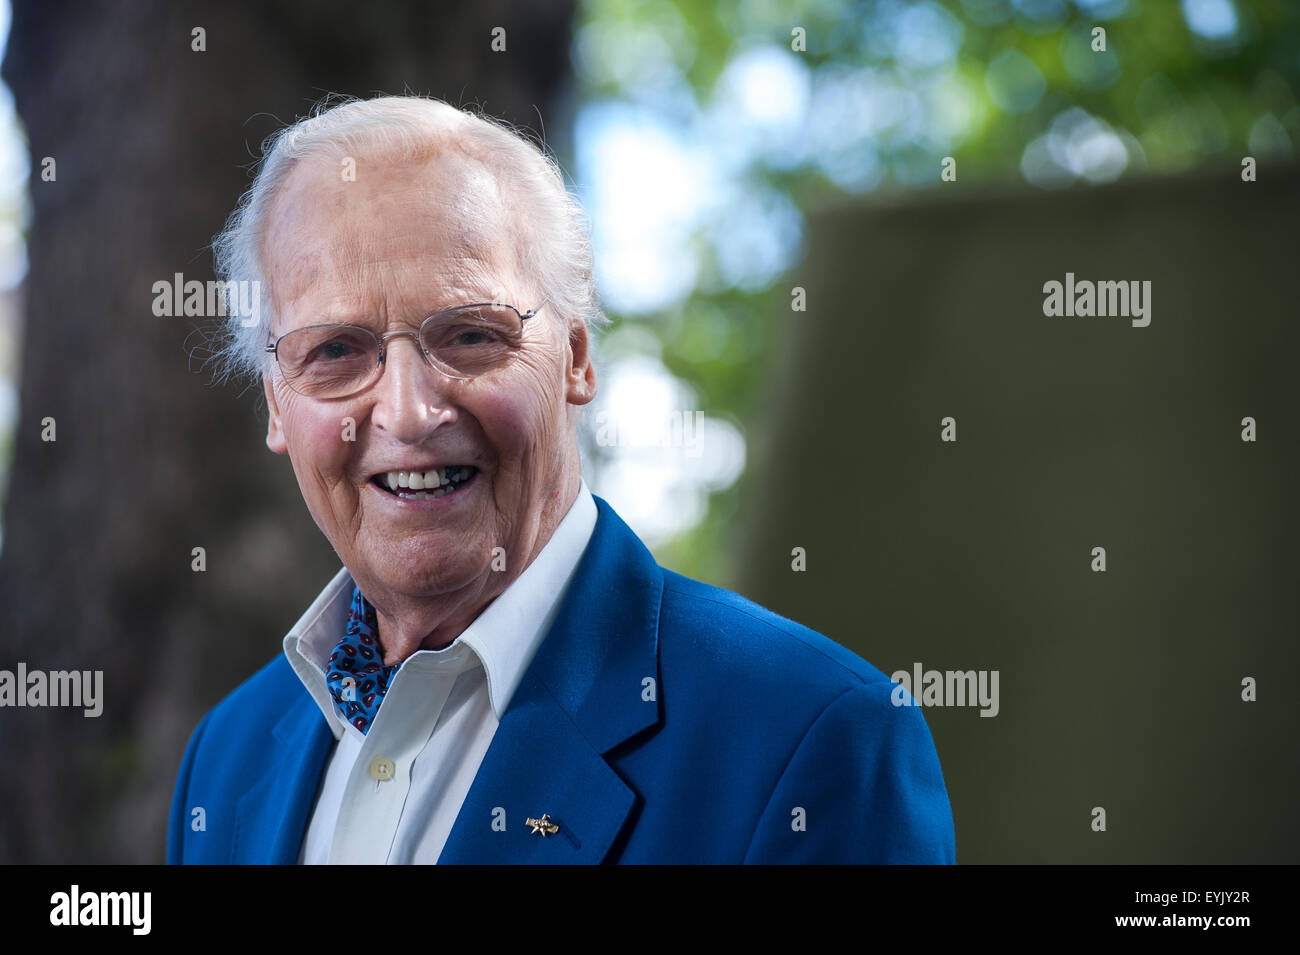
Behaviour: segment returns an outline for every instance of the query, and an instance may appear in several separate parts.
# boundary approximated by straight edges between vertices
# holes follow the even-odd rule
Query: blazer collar
[[[439,863],[543,862],[548,864],[603,861],[639,798],[602,757],[617,746],[659,724],[662,689],[658,655],[658,633],[664,574],[639,539],[600,497],[594,533],[552,627],[524,677],[501,722],[440,857]],[[548,814],[560,831],[544,837],[524,821]]]
[[[231,864],[293,864],[297,861],[316,793],[335,738],[313,699],[304,692],[297,692],[289,710],[272,729],[272,750],[267,771],[239,800],[230,858]]]
[[[604,500],[596,496],[597,524],[554,622],[513,695],[439,858],[439,863],[543,862],[570,863],[603,861],[639,798],[602,757],[619,745],[661,721],[658,634],[664,575],[647,549]],[[311,696],[296,692],[294,703],[273,729],[273,750],[268,771],[241,797],[231,852],[232,863],[295,863],[334,737]],[[545,837],[524,822],[547,813],[560,832]]]
[[[598,519],[593,535],[554,623],[529,670],[548,689],[557,703],[596,752],[603,754],[659,720],[658,630],[663,587],[663,572],[640,540],[603,499],[597,497]],[[645,679],[654,680],[654,692],[646,693]]]

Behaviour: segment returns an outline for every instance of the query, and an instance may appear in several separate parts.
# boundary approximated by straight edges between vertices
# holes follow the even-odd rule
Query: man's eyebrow
[[[350,324],[376,328],[387,323],[387,308],[381,301],[365,302],[360,296],[340,295],[317,303],[298,301],[298,310],[307,317],[309,324],[329,323],[334,324]]]
[[[362,326],[377,331],[391,324],[406,324],[415,327],[427,317],[447,310],[471,305],[499,303],[515,306],[522,310],[533,306],[513,303],[503,291],[493,292],[483,287],[461,291],[443,291],[422,301],[418,307],[403,307],[396,313],[389,307],[378,302],[373,305],[360,304],[356,298],[344,297],[304,308],[301,299],[311,296],[309,288],[292,303],[307,317],[302,324],[346,324]]]
[[[357,325],[372,328],[377,328],[387,322],[377,312],[352,309],[320,308],[305,312],[305,319],[304,324],[344,324]]]

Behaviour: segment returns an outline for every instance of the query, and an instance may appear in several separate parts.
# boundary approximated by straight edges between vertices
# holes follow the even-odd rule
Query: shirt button
[[[380,782],[391,780],[395,774],[395,765],[392,760],[385,757],[377,757],[370,762],[368,769],[370,776]]]

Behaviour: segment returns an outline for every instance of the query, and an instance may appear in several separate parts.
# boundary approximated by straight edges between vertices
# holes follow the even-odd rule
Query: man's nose
[[[427,362],[417,342],[412,337],[403,336],[390,339],[385,346],[385,361],[381,376],[375,387],[375,402],[371,413],[372,423],[406,443],[418,443],[439,427],[455,421],[457,413],[447,393],[454,382]]]

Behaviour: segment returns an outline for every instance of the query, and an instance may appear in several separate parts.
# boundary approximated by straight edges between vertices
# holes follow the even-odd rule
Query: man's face
[[[290,456],[306,505],[365,594],[384,613],[410,599],[462,593],[473,599],[490,600],[531,561],[566,511],[578,487],[580,464],[566,408],[594,398],[596,379],[588,358],[586,332],[545,309],[524,323],[522,345],[509,362],[472,380],[452,380],[428,365],[413,338],[395,338],[387,344],[386,366],[378,382],[356,396],[326,402],[291,391],[274,365],[265,383],[269,409],[268,447]],[[343,181],[337,160],[303,160],[290,174],[270,211],[263,253],[273,302],[272,339],[305,325],[340,322],[364,324],[378,334],[418,330],[423,318],[452,305],[497,301],[528,311],[540,304],[538,277],[519,273],[511,218],[519,216],[486,168],[451,151],[420,162],[401,162],[374,155],[359,164],[355,181]],[[435,499],[405,500],[381,485],[387,471],[426,472],[450,466],[476,469],[456,490]],[[493,571],[494,548],[504,548],[507,574]]]

